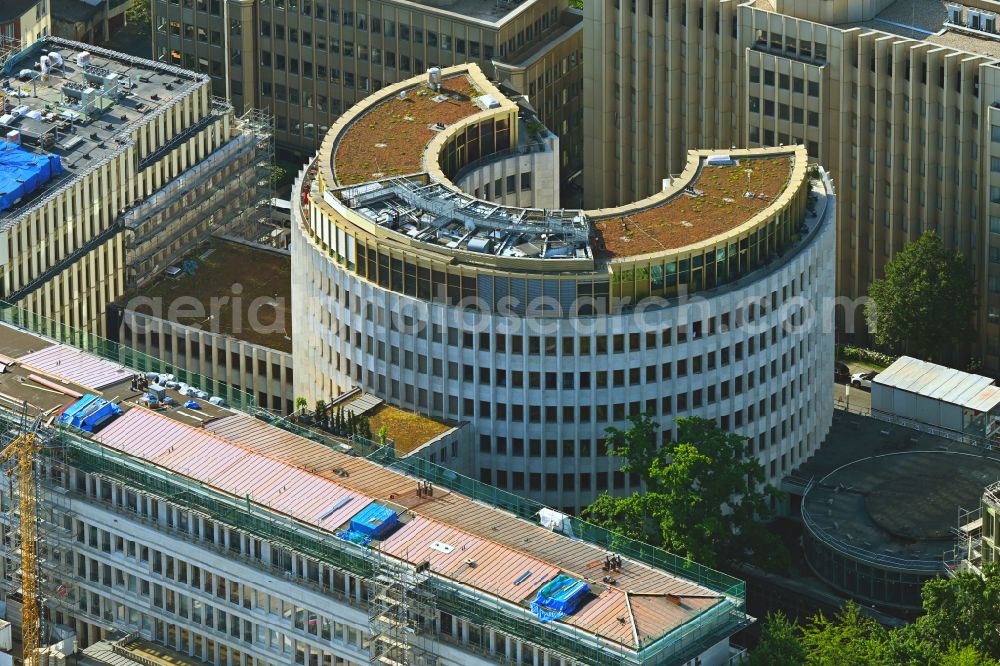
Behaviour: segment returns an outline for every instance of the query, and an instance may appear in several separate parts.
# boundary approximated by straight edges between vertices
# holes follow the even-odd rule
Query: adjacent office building
[[[742,581],[582,523],[424,461],[413,465],[384,451],[370,458],[342,453],[315,433],[296,434],[292,426],[156,387],[152,401],[134,386],[131,369],[18,328],[0,323],[0,348],[4,353],[5,400],[0,402],[4,441],[23,424],[21,399],[33,410],[63,414],[56,426],[40,425],[36,436],[45,444],[38,460],[40,565],[45,627],[85,649],[84,663],[103,663],[100,655],[160,654],[158,661],[236,666],[356,666],[369,663],[468,666],[508,663],[535,666],[729,664],[731,636],[747,624]],[[7,485],[0,492],[0,593],[9,617],[18,615],[20,568],[17,526]],[[115,649],[101,641],[124,633],[130,648]]]
[[[0,52],[8,52],[11,45],[29,44],[38,38],[49,34],[51,30],[51,18],[49,8],[49,0],[5,0],[0,9]]]
[[[295,394],[324,401],[359,386],[394,405],[444,419],[472,423],[479,447],[469,452],[480,481],[575,512],[605,489],[620,493],[639,487],[606,452],[605,429],[627,426],[627,416],[646,412],[661,424],[663,438],[676,436],[675,417],[699,414],[749,438],[772,483],[810,456],[824,439],[832,417],[833,330],[818,319],[816,308],[834,295],[834,195],[823,170],[810,166],[805,147],[693,152],[663,193],[615,209],[555,210],[546,205],[559,181],[557,153],[524,106],[518,106],[471,64],[433,72],[388,87],[352,108],[335,124],[293,191],[292,263]]]
[[[382,0],[372,3],[343,3],[324,0],[254,0],[232,4],[221,0],[152,0],[154,57],[161,61],[195,70],[212,77],[214,94],[230,98],[237,109],[262,108],[274,113],[276,145],[299,155],[312,155],[337,117],[370,93],[434,67],[474,62],[491,75],[517,86],[520,94],[528,95],[541,120],[556,132],[577,132],[582,122],[581,81],[582,13],[568,8],[564,0]],[[577,170],[583,159],[580,141],[566,142],[562,159]]]
[[[49,0],[52,4],[52,35],[86,43],[108,43],[112,35],[125,26],[127,10],[131,4],[130,0]]]
[[[587,206],[619,205],[661,190],[662,180],[683,169],[688,148],[804,144],[812,159],[827,167],[838,188],[837,292],[852,297],[863,296],[888,260],[924,231],[935,230],[948,246],[964,253],[974,265],[979,291],[977,352],[989,370],[1000,370],[1000,68],[1000,43],[994,3],[981,1],[919,3],[907,0],[869,2],[780,0],[747,2],[617,0],[585,3],[585,194]],[[842,327],[863,329],[861,309],[837,313]]]
[[[21,303],[41,316],[106,337],[119,327],[108,322],[108,305],[135,290],[216,229],[252,227],[262,196],[259,163],[270,156],[270,127],[253,113],[237,119],[230,104],[211,96],[209,76],[51,36],[8,52],[0,74],[11,86],[3,95],[4,112],[0,117],[5,163],[0,199],[0,300]]]

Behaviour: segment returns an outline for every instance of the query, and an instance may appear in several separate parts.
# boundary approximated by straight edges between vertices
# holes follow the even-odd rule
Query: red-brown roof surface
[[[432,497],[416,496],[416,480],[359,457],[348,456],[244,414],[221,418],[198,428],[134,406],[93,437],[105,446],[150,462],[240,498],[250,495],[252,502],[324,530],[335,531],[373,500],[400,508],[402,526],[373,547],[415,565],[429,560],[432,573],[525,607],[544,583],[561,573],[589,581],[594,594],[563,622],[633,649],[637,648],[636,637],[662,636],[721,601],[709,589],[627,559],[614,587],[600,583],[605,550],[584,542],[572,540],[442,488],[436,488]],[[625,590],[658,596],[660,607],[644,601],[635,615],[626,600]],[[701,595],[712,597],[684,603],[664,602],[668,595]],[[319,520],[340,498],[352,498],[325,520]],[[437,541],[455,548],[447,554],[431,547]]]
[[[793,159],[788,156],[762,158],[740,158],[739,164],[731,166],[703,166],[690,186],[702,193],[698,197],[680,193],[660,204],[639,212],[597,221],[595,226],[599,234],[598,245],[605,256],[626,257],[679,248],[706,240],[740,226],[771,205],[788,184]],[[751,169],[749,191],[762,196],[746,197],[748,190],[747,169]]]

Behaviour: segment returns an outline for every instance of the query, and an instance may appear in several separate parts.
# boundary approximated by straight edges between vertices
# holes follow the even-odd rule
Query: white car
[[[877,376],[878,372],[867,371],[869,372],[860,372],[856,373],[851,376],[851,386],[861,389],[871,390],[872,380]]]

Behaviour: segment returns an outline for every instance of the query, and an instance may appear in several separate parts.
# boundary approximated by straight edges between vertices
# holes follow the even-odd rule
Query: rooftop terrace
[[[780,157],[739,159],[730,165],[714,166],[702,160],[695,178],[681,191],[654,205],[626,215],[596,221],[597,245],[607,257],[631,256],[678,248],[706,240],[736,228],[767,208],[788,184],[793,160],[789,155]]]
[[[406,455],[435,438],[451,430],[452,426],[414,412],[399,409],[372,395],[359,392],[356,396],[334,405],[334,409],[342,408],[359,415],[363,415],[369,419],[369,426],[373,435],[377,434],[382,427],[386,428],[387,437],[393,441],[396,451],[402,455]]]
[[[483,110],[473,99],[481,94],[467,76],[459,75],[443,79],[440,91],[433,91],[426,87],[417,87],[400,96],[391,97],[367,111],[353,122],[340,136],[335,149],[335,173],[339,183],[349,185],[398,175],[420,172],[426,146],[438,132],[456,122]]]
[[[683,248],[734,231],[776,203],[785,191],[799,185],[791,182],[797,158],[804,162],[807,156],[794,148],[732,152],[732,156],[693,153],[682,176],[665,192],[619,208],[592,211],[535,209],[497,204],[461,191],[444,175],[443,166],[437,163],[446,138],[455,123],[501,106],[508,115],[515,105],[473,65],[463,65],[444,70],[442,96],[430,88],[421,76],[384,89],[352,109],[348,117],[334,125],[319,158],[319,168],[334,171],[324,198],[331,206],[351,209],[373,224],[415,241],[462,253],[465,259],[483,255],[499,258],[563,260],[562,270],[593,270],[595,259],[606,261]],[[517,151],[534,150],[524,142],[524,127],[512,139]],[[491,152],[460,167],[462,173],[494,157]],[[518,107],[519,128],[531,112]]]
[[[201,245],[189,255],[159,275],[157,279],[140,290],[139,295],[158,303],[163,316],[176,323],[221,333],[248,342],[287,352],[291,352],[291,267],[290,254],[214,238],[209,243]],[[148,309],[144,307],[137,309],[140,314],[148,313]],[[192,306],[196,301],[201,307]]]
[[[742,612],[742,584],[726,576],[627,539],[616,543],[616,551],[625,555],[622,568],[608,578],[602,568],[607,546],[586,541],[607,533],[576,520],[573,540],[538,525],[536,506],[517,507],[518,499],[441,469],[433,494],[419,493],[417,479],[372,460],[346,454],[245,413],[204,404],[202,410],[151,411],[136,404],[129,390],[129,369],[39,337],[30,345],[31,333],[0,324],[0,349],[18,353],[16,358],[4,358],[0,382],[0,415],[16,420],[22,399],[51,419],[77,399],[64,391],[95,394],[120,403],[124,412],[93,435],[68,428],[58,434],[69,444],[74,465],[111,465],[99,473],[127,475],[129,484],[160,475],[198,506],[214,501],[242,529],[289,529],[300,535],[304,552],[342,553],[343,561],[370,560],[373,549],[411,567],[428,562],[433,579],[442,585],[439,606],[470,604],[466,610],[483,607],[483,623],[516,628],[528,641],[555,641],[563,652],[589,656],[582,660],[609,663],[627,651],[661,651],[679,657],[707,641],[720,641],[746,620]],[[574,613],[547,624],[541,624],[527,607],[539,589],[559,573],[587,582],[591,589]],[[363,546],[333,536],[374,501],[397,514],[401,526]],[[448,489],[448,478],[455,485],[467,484],[478,500]],[[255,518],[242,523],[237,518],[249,501]],[[503,501],[506,511],[484,503],[487,494]],[[19,354],[27,347],[36,347],[32,354]],[[453,586],[466,596],[454,598]],[[133,477],[127,469],[144,470]]]
[[[76,42],[50,37],[38,41],[7,61],[0,73],[0,98],[6,107],[0,115],[0,135],[13,131],[19,132],[22,146],[36,154],[58,154],[65,172],[0,214],[0,221],[19,215],[37,203],[44,195],[84,174],[125,149],[131,141],[130,132],[208,78],[177,68]],[[46,72],[42,71],[42,57],[47,56]]]

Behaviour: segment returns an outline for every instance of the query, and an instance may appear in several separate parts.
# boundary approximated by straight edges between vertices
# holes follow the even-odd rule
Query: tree
[[[270,164],[266,167],[270,172],[270,185],[272,189],[278,189],[287,184],[291,183],[292,177],[286,168],[277,164]]]
[[[608,454],[625,459],[620,470],[626,473],[634,472],[638,474],[643,483],[648,487],[652,484],[652,471],[659,452],[655,443],[658,427],[649,414],[642,413],[637,416],[630,417],[631,427],[623,431],[612,427],[607,428],[607,440]]]
[[[126,10],[126,22],[133,25],[141,32],[151,31],[151,19],[150,0],[132,0]]]
[[[879,344],[895,348],[904,348],[918,357],[929,359],[955,344],[967,341],[972,337],[972,317],[975,306],[974,293],[975,281],[970,267],[962,253],[948,251],[934,232],[927,232],[896,255],[885,267],[885,277],[874,281],[869,288],[870,300],[866,307],[866,316],[870,330]]]
[[[643,490],[623,499],[604,493],[583,512],[584,517],[614,532],[655,544],[709,566],[747,561],[770,570],[787,564],[787,553],[779,539],[767,531],[764,522],[770,515],[770,501],[781,493],[771,485],[764,485],[764,467],[750,452],[744,436],[723,431],[711,421],[697,417],[677,418],[679,441],[657,446],[655,437],[659,426],[646,415],[631,417],[632,426],[624,431],[609,429],[609,454],[625,458],[622,470],[638,473],[644,484]]]
[[[788,666],[839,666],[845,664],[866,666],[1000,666],[1000,623],[1000,568],[994,564],[984,567],[982,576],[969,572],[961,572],[950,578],[935,578],[925,583],[922,592],[924,614],[914,622],[895,629],[887,629],[862,614],[858,605],[851,601],[831,620],[820,614],[812,618],[805,627],[798,628],[781,615],[770,616],[762,627],[760,643],[750,655],[750,666],[777,664]]]
[[[923,635],[942,650],[950,646],[971,647],[981,653],[1000,658],[1000,568],[996,563],[985,566],[982,575],[967,571],[960,572],[950,578],[936,578],[925,583],[922,589],[922,604],[926,613],[915,622]]]
[[[306,397],[300,396],[295,399],[295,408],[296,412],[302,413],[307,406],[307,402]]]
[[[807,626],[803,628],[801,642],[807,654],[805,663],[811,666],[831,666],[871,664],[880,663],[878,658],[879,646],[884,641],[887,630],[883,629],[876,621],[861,614],[859,606],[851,600],[831,621],[821,613],[814,617]]]
[[[769,614],[761,629],[761,635],[758,645],[751,653],[747,662],[747,666],[799,666],[805,663],[805,651],[799,640],[800,631],[797,625],[791,621],[782,613]]]

